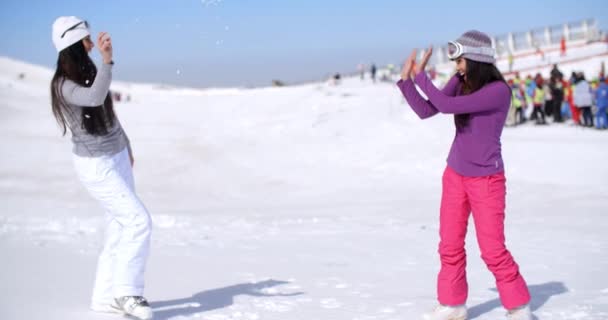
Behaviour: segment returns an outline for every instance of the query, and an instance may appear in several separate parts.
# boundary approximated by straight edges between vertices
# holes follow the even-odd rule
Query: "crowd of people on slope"
[[[607,113],[608,101],[608,83],[602,69],[598,76],[589,81],[583,71],[572,73],[567,79],[555,64],[550,73],[550,77],[546,80],[539,72],[535,76],[529,75],[523,80],[517,72],[514,78],[508,80],[512,93],[512,100],[507,121],[507,126],[516,126],[531,121],[539,125],[545,125],[549,123],[548,118],[552,118],[552,123],[561,123],[571,118],[573,125],[584,127],[594,127],[600,130],[608,129],[608,117]]]

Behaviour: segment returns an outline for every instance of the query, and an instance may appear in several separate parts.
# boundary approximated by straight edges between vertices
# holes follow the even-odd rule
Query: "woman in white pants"
[[[112,43],[108,33],[100,32],[96,40],[103,61],[99,71],[88,55],[94,46],[87,22],[76,17],[70,16],[57,18],[53,25],[52,38],[58,53],[57,68],[51,83],[52,108],[53,113],[65,135],[68,127],[72,134],[74,166],[81,181],[91,195],[102,205],[106,212],[106,239],[98,264],[91,305],[92,310],[102,312],[120,312],[143,320],[152,319],[152,310],[143,295],[144,285],[144,273],[150,245],[151,223],[150,215],[136,194],[132,173],[133,157],[129,141],[114,112],[112,100],[109,93],[112,65]]]

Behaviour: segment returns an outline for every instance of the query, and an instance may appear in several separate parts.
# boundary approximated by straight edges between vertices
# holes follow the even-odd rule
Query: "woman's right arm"
[[[112,72],[111,74],[112,65],[110,64],[103,63],[101,67],[98,71],[94,81],[91,87],[84,87],[70,80],[65,80],[62,85],[62,93],[65,101],[72,105],[86,107],[102,106],[109,90],[112,78]]]
[[[403,80],[402,79],[397,82],[397,85],[401,91],[406,100],[412,109],[421,119],[425,119],[433,116],[439,112],[430,102],[423,98],[417,90],[414,83],[412,79]]]
[[[415,85],[412,79],[404,80],[400,79],[397,84],[408,103],[414,111],[422,120],[433,116],[439,112],[431,102],[423,98],[415,87]],[[459,82],[459,77],[456,75],[452,77],[441,91],[448,96],[455,96]]]
[[[109,90],[112,78],[112,64],[113,51],[111,38],[107,32],[100,32],[97,38],[97,46],[101,54],[103,63],[97,73],[92,85],[89,87],[84,87],[72,81],[68,80],[64,81],[61,88],[64,99],[70,104],[77,106],[88,107],[102,106]]]

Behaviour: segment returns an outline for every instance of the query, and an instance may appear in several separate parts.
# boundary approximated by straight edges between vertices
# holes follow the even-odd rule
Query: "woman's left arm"
[[[480,112],[496,109],[502,107],[501,99],[509,99],[510,95],[509,89],[506,84],[499,82],[490,83],[479,90],[471,94],[460,96],[449,96],[438,90],[424,72],[419,72],[415,78],[415,82],[425,94],[434,107],[441,113],[452,114],[460,114]]]

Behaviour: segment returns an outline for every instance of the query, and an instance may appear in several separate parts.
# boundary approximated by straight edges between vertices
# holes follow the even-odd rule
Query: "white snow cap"
[[[74,16],[63,16],[56,19],[52,27],[52,41],[58,52],[59,52],[77,42],[90,35],[87,22],[86,21]]]

